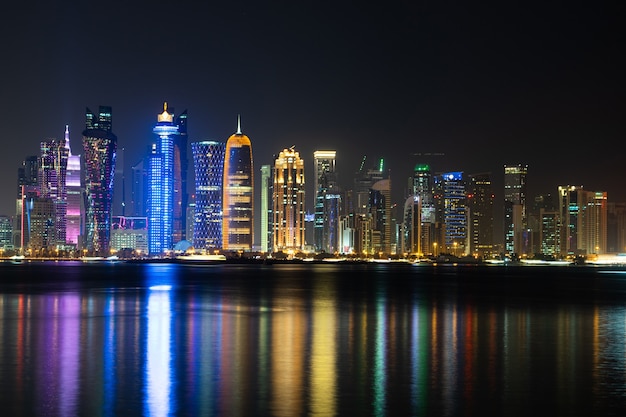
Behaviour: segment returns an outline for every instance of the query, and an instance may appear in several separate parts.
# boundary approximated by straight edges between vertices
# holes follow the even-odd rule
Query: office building
[[[254,240],[254,183],[252,150],[250,138],[242,133],[240,120],[238,117],[237,131],[227,139],[226,146],[224,164],[223,199],[223,216],[222,231],[223,249],[227,251],[251,251]]]
[[[341,208],[341,199],[340,190],[337,182],[336,161],[336,151],[332,150],[319,150],[314,152],[314,236],[315,250],[330,253],[334,253],[340,251],[340,240],[338,235],[339,229],[339,219]]]
[[[527,229],[527,221],[526,204],[527,192],[526,179],[528,171],[528,165],[519,164],[515,165],[504,165],[504,248],[506,253],[518,255],[528,254],[530,250],[529,233]]]
[[[73,246],[74,248],[78,248],[80,239],[83,221],[82,220],[82,199],[81,176],[81,164],[80,155],[76,155],[72,154],[70,143],[70,137],[69,126],[66,125],[65,132],[65,145],[68,154],[66,176],[66,190],[67,200],[66,223],[66,243]]]
[[[433,176],[434,186],[434,196],[436,203],[436,213],[437,221],[441,226],[438,233],[437,246],[437,251],[441,253],[448,253],[458,257],[467,254],[468,249],[467,218],[466,207],[467,209],[466,188],[466,184],[463,172],[448,172]]]
[[[65,247],[66,241],[66,232],[67,198],[66,177],[68,158],[68,150],[65,144],[65,139],[58,141],[55,138],[40,142],[40,158],[38,179],[39,185],[40,197],[44,199],[51,199],[53,207],[53,217],[49,219],[50,234],[46,242],[48,245],[55,246],[60,249]]]
[[[196,250],[207,251],[214,251],[222,248],[222,201],[223,191],[222,187],[225,147],[225,142],[207,141],[191,142],[195,177],[195,208],[193,222],[194,226],[193,233],[193,245]]]
[[[467,209],[468,225],[469,249],[468,253],[476,257],[484,258],[492,256],[494,249],[493,235],[494,209],[494,201],[495,197],[493,192],[491,180],[491,174],[486,172],[473,174],[468,175],[467,186]]]
[[[273,193],[272,197],[273,207],[272,212],[273,216],[272,225],[272,246],[274,253],[279,251],[292,254],[303,250],[305,243],[305,185],[304,160],[300,158],[299,153],[293,148],[282,150],[275,160],[273,176]]]
[[[147,194],[147,212],[149,221],[148,244],[149,255],[160,255],[172,250],[175,243],[174,228],[174,196],[175,192],[174,179],[174,141],[179,132],[179,127],[174,121],[174,113],[168,108],[167,103],[164,103],[162,112],[157,115],[157,122],[152,131],[157,137],[151,145],[150,154],[147,159],[148,163],[147,179],[148,183]]]
[[[112,131],[112,109],[108,106],[100,106],[97,117],[88,107],[86,111],[86,127],[83,133],[83,146],[85,167],[84,172],[85,178],[84,182],[85,190],[85,249],[91,254],[103,256],[109,255],[113,192],[113,180],[114,176],[117,146],[117,137]]]

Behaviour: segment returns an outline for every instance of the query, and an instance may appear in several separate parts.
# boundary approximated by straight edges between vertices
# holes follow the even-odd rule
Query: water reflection
[[[626,306],[615,303],[573,303],[563,300],[547,303],[471,298],[448,288],[437,295],[411,281],[393,282],[387,275],[356,279],[347,271],[335,272],[331,269],[273,270],[267,277],[259,270],[253,281],[245,274],[213,269],[184,269],[179,265],[154,264],[133,271],[139,278],[130,285],[93,285],[60,291],[5,292],[0,294],[0,364],[2,397],[0,406],[16,415],[233,415],[399,415],[525,415],[538,404],[552,415],[592,415],[613,413],[626,407]]]

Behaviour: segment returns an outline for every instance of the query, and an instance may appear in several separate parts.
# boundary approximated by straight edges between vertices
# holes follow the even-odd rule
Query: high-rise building
[[[67,199],[66,176],[69,152],[65,144],[65,139],[58,141],[54,138],[41,142],[40,147],[41,151],[39,169],[39,186],[41,198],[52,200],[53,210],[53,216],[50,220],[50,235],[47,240],[46,244],[60,248],[64,248],[66,243],[67,207]]]
[[[266,253],[270,250],[271,232],[269,225],[271,222],[273,208],[271,204],[271,192],[272,188],[271,181],[271,165],[261,165],[261,183],[260,190],[261,188],[260,205],[260,248],[262,252]]]
[[[10,217],[6,215],[0,215],[0,251],[12,249],[14,248],[12,240],[12,226]]]
[[[174,154],[173,158],[173,182],[174,186],[173,195],[173,228],[172,230],[174,243],[184,240],[190,240],[186,235],[187,213],[186,213],[189,202],[189,198],[187,190],[188,182],[187,178],[188,174],[188,168],[187,147],[188,141],[187,124],[188,118],[187,109],[176,117],[175,123],[178,127],[178,134],[174,136],[173,145]],[[174,108],[170,110],[174,114]]]
[[[487,173],[468,174],[467,193],[467,199],[469,246],[469,254],[483,258],[492,255],[494,249],[493,238],[493,223],[494,219],[493,210],[495,196],[492,189],[491,173]]]
[[[314,152],[314,239],[316,251],[323,251],[329,253],[334,253],[340,251],[339,226],[339,219],[341,208],[341,197],[339,187],[337,182],[336,161],[336,151],[332,150],[319,150]]]
[[[34,155],[28,157],[22,162],[22,166],[18,168],[17,200],[16,201],[16,214],[13,229],[13,243],[14,247],[19,248],[22,252],[27,248],[30,236],[30,210],[33,204],[33,199],[39,195],[38,178],[38,172],[39,158]]]
[[[70,139],[69,126],[66,125],[65,132],[65,146],[67,149],[68,156],[66,176],[67,207],[66,222],[66,243],[78,248],[82,228],[81,203],[82,199],[81,178],[81,166],[80,155],[73,155],[71,150]]]
[[[163,103],[163,112],[157,115],[157,122],[152,131],[158,138],[152,143],[148,163],[148,184],[147,193],[149,226],[148,237],[148,250],[150,255],[159,255],[173,249],[174,185],[174,138],[178,133],[179,128],[174,122],[174,114],[168,111],[167,103]]]
[[[222,187],[225,149],[225,143],[213,141],[191,142],[195,176],[195,210],[194,215],[193,246],[198,250],[211,251],[222,248],[222,203],[223,191]]]
[[[602,191],[596,192],[584,190],[582,186],[558,186],[559,198],[559,211],[561,218],[562,235],[561,242],[561,255],[580,256],[595,254],[604,254],[608,252],[608,234],[607,230],[608,216],[607,193]]]
[[[305,187],[304,160],[300,158],[299,152],[292,148],[281,151],[275,160],[273,176],[273,193],[272,197],[273,207],[272,236],[273,240],[272,247],[274,252],[294,253],[303,250],[305,243]]]
[[[444,173],[434,176],[434,195],[437,207],[436,217],[439,219],[436,221],[442,225],[440,236],[438,239],[437,252],[442,253],[446,252],[456,256],[460,256],[466,254],[468,249],[467,234],[467,219],[466,184],[463,172],[457,172]]]
[[[435,208],[432,187],[432,176],[429,164],[419,163],[414,168],[414,172],[411,183],[411,190],[410,195],[418,197],[421,209],[420,218],[420,240],[419,245],[422,253],[431,253],[434,249],[433,243],[435,240]]]
[[[147,213],[147,206],[145,200],[147,177],[147,173],[145,166],[147,163],[146,159],[142,159],[136,164],[131,167],[132,182],[131,183],[131,191],[130,212],[131,216],[145,216]]]
[[[112,210],[113,182],[115,168],[117,145],[117,137],[112,131],[112,109],[108,106],[100,106],[98,117],[87,108],[86,113],[86,127],[83,133],[83,139],[85,184],[85,248],[91,253],[103,256],[108,255],[110,242],[110,231]]]
[[[527,191],[526,180],[528,169],[528,165],[520,164],[515,165],[504,165],[504,248],[506,253],[513,254],[526,254],[530,251],[529,232],[527,229],[527,220],[526,205]]]
[[[228,138],[226,145],[224,164],[223,199],[223,224],[222,228],[223,244],[223,249],[229,251],[251,251],[254,240],[254,226],[253,222],[254,210],[254,183],[252,150],[250,138],[242,133],[240,119],[238,118],[237,132]]]
[[[608,226],[607,241],[608,252],[613,253],[626,253],[626,202],[609,202],[607,205],[607,222]]]

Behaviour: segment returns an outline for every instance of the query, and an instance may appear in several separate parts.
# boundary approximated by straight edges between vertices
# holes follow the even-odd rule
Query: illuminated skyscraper
[[[41,142],[40,148],[41,152],[39,168],[39,177],[40,197],[44,199],[49,199],[52,201],[53,213],[53,218],[49,219],[52,223],[50,230],[50,234],[47,244],[59,248],[65,247],[66,241],[67,190],[66,185],[66,176],[69,151],[65,144],[65,139],[58,141],[55,139],[51,139]]]
[[[236,133],[229,137],[226,143],[224,164],[223,199],[223,224],[222,228],[223,244],[223,249],[233,251],[248,251],[252,249],[254,233],[253,221],[254,209],[253,203],[254,191],[253,163],[251,142],[249,138],[241,132],[241,127],[239,117]]]
[[[273,207],[272,235],[273,239],[273,251],[294,252],[302,250],[305,244],[305,187],[304,162],[293,148],[282,150],[275,160],[273,179],[273,193],[272,197]]]
[[[420,239],[419,246],[422,253],[434,253],[434,248],[433,243],[435,240],[435,207],[433,199],[432,182],[432,176],[429,164],[415,164],[412,180],[412,195],[418,197],[420,206],[421,206],[419,220],[420,218],[420,229],[419,227]]]
[[[192,142],[191,146],[194,164],[195,180],[195,201],[193,245],[196,249],[213,250],[222,248],[222,191],[225,143],[212,141],[203,141],[201,142]]]
[[[314,228],[315,250],[330,253],[338,252],[340,249],[340,242],[338,234],[339,228],[339,219],[341,204],[341,197],[339,188],[337,183],[336,162],[336,151],[332,150],[314,152],[314,187],[315,193],[314,210]]]
[[[79,237],[81,234],[81,227],[82,223],[81,214],[81,170],[80,155],[73,155],[71,151],[69,132],[69,128],[66,124],[65,133],[65,147],[67,148],[68,156],[66,179],[67,200],[66,231],[66,240],[67,244],[78,246],[79,242]]]
[[[173,248],[174,183],[174,138],[178,133],[178,127],[174,122],[174,114],[169,112],[165,102],[162,111],[157,117],[157,123],[153,129],[158,138],[152,143],[150,154],[148,158],[148,186],[147,190],[148,198],[148,248],[149,254],[156,255],[161,254]]]
[[[438,247],[437,251],[441,253],[447,252],[459,257],[467,252],[467,226],[466,203],[466,186],[463,172],[448,172],[434,176],[434,195],[437,207],[437,220],[442,226],[442,241],[438,243]]]
[[[112,199],[113,195],[113,180],[115,169],[117,142],[117,137],[112,132],[112,112],[110,106],[100,106],[97,118],[87,107],[86,112],[86,128],[83,132],[83,142],[85,169],[85,240],[86,249],[92,253],[104,256],[109,253]]]
[[[526,188],[526,178],[528,169],[527,165],[517,164],[519,165],[504,165],[504,234],[505,232],[504,248],[507,253],[524,254],[529,250],[529,234],[527,230],[526,196],[527,192]]]

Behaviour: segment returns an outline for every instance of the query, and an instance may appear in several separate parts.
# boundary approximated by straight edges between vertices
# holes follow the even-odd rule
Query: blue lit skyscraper
[[[196,249],[207,250],[221,249],[222,245],[222,190],[225,143],[213,141],[191,142],[194,166],[195,180],[195,199],[193,245]]]
[[[87,107],[86,112],[86,128],[83,132],[83,142],[85,169],[85,245],[87,250],[94,254],[108,255],[110,239],[111,212],[113,192],[113,180],[116,160],[117,138],[112,132],[112,112],[110,106],[100,106],[97,118]]]
[[[157,123],[153,129],[158,138],[152,143],[148,163],[148,185],[147,183],[149,228],[148,239],[148,248],[149,254],[161,254],[173,248],[173,217],[174,195],[174,137],[178,134],[179,128],[174,122],[174,114],[167,111],[167,103],[164,103],[163,112],[157,116]]]

